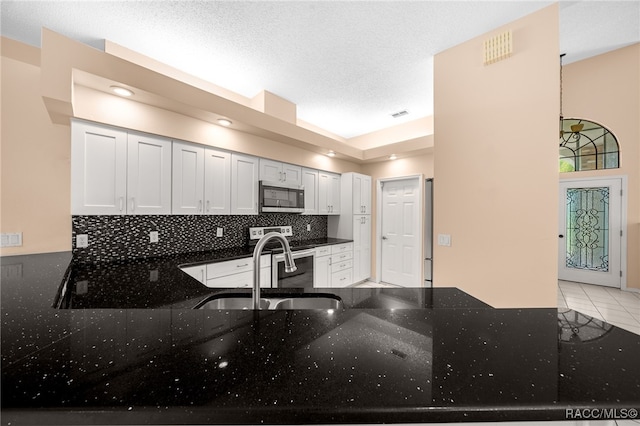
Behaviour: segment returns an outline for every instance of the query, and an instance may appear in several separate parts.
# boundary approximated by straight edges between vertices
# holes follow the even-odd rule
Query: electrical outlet
[[[1,238],[0,247],[17,247],[22,246],[22,232],[18,233],[2,233]]]
[[[447,234],[438,234],[438,245],[441,246],[451,246],[451,235]]]
[[[158,231],[151,231],[149,235],[150,239],[150,243],[157,243],[159,239],[159,235]]]
[[[78,234],[76,237],[76,248],[86,248],[88,245],[88,234]]]
[[[307,224],[307,228],[306,226],[307,231],[311,231],[311,225],[309,224]]]
[[[222,227],[218,227],[216,231],[216,237],[222,237],[223,235],[223,229]]]

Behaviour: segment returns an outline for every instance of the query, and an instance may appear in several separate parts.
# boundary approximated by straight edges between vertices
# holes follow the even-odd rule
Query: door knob
[[[387,240],[387,237],[386,236],[382,236],[382,237],[383,240]]]
[[[560,238],[564,238],[564,235],[560,234],[559,237]]]

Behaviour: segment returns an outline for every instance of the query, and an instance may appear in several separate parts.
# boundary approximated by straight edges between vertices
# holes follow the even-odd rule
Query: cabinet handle
[[[202,212],[202,200],[199,200],[198,205],[197,211],[200,212]]]
[[[244,263],[246,264],[238,265],[237,264],[237,268],[243,267],[247,267],[248,265],[248,263]]]
[[[284,176],[284,180],[282,180],[286,182],[287,178],[287,175],[285,171],[283,174]]]
[[[209,212],[210,212],[210,200],[207,200],[206,203],[206,211]]]
[[[279,172],[279,180],[282,181],[283,181],[283,173],[281,172]]]
[[[132,197],[131,200],[131,204],[132,212],[136,211],[135,210],[135,197]]]
[[[124,197],[119,197],[119,209],[122,213],[124,206]]]

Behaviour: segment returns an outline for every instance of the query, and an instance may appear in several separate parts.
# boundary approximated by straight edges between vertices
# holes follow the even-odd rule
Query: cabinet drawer
[[[330,255],[331,253],[331,246],[324,246],[320,247],[317,247],[316,250],[316,257],[320,257]]]
[[[348,286],[352,284],[352,269],[347,269],[337,273],[332,274],[331,287],[337,288],[340,287],[344,287]]]
[[[253,270],[253,261],[252,257],[245,257],[247,258],[236,259],[228,261],[212,263],[207,265],[207,280],[211,279],[244,272],[251,271]],[[261,267],[270,267],[271,263],[271,255],[261,255]]]
[[[343,261],[337,262],[332,262],[331,267],[331,272],[334,273],[347,269],[351,269],[353,265],[351,260],[347,260]]]
[[[253,284],[253,271],[247,271],[241,273],[223,276],[211,279],[207,279],[206,284],[207,287],[216,288],[252,288]],[[270,272],[270,268],[261,268],[261,275],[260,288],[271,288]]]
[[[337,254],[333,254],[331,257],[331,263],[333,264],[345,261],[353,258],[353,251],[349,251],[341,253]]]
[[[333,254],[337,254],[341,253],[350,252],[353,250],[353,243],[347,243],[343,244],[339,244],[331,246],[331,253]]]

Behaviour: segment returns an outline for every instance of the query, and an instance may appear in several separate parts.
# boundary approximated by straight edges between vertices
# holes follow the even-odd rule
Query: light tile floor
[[[640,335],[640,293],[636,292],[624,291],[615,288],[565,281],[558,281],[558,308],[569,308],[624,329]],[[389,284],[368,281],[355,285],[355,287],[397,287]]]
[[[566,307],[640,335],[640,293],[620,290],[620,289],[566,281],[559,281],[558,294],[558,308]]]

